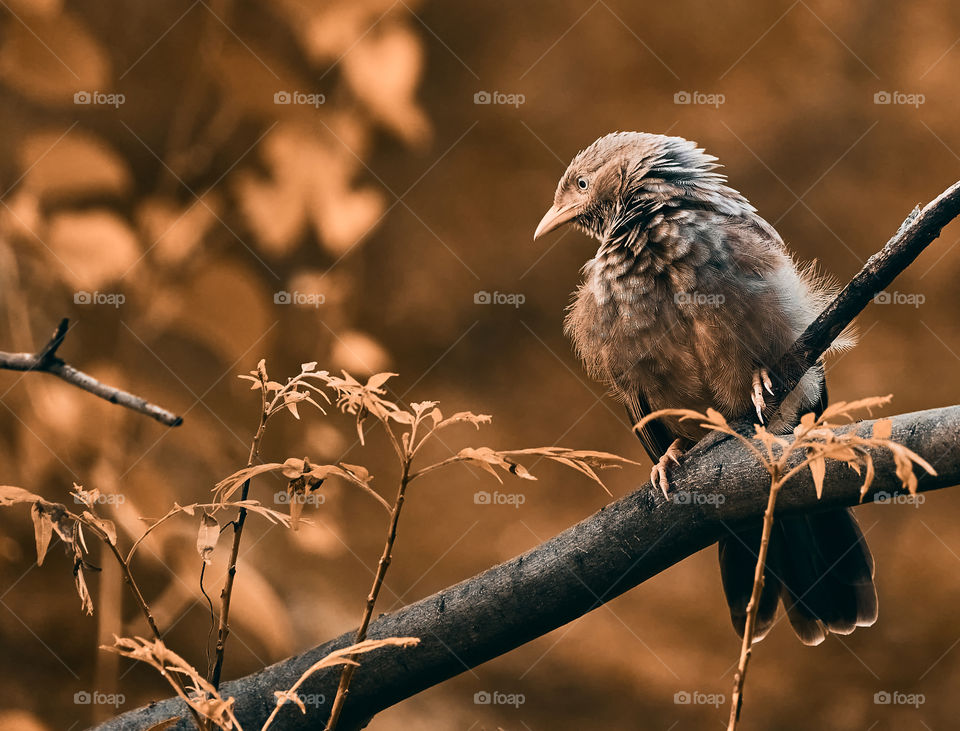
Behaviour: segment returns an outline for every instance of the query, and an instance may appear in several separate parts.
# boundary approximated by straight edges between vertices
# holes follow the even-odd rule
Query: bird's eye
[[[588,183],[587,179],[583,177],[579,177],[577,180],[577,184],[580,190],[586,190],[588,187]]]

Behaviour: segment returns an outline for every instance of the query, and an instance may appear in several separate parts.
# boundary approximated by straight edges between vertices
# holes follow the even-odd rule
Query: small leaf
[[[384,372],[372,375],[368,380],[366,385],[366,389],[371,390],[379,390],[382,385],[390,378],[399,375],[395,373]]]
[[[398,423],[403,424],[410,425],[414,423],[415,416],[409,412],[400,410],[402,411],[389,412],[389,417]]]
[[[860,500],[862,501],[864,497],[867,493],[873,481],[875,474],[875,470],[873,460],[868,452],[865,458],[865,475],[863,484],[860,490]]]
[[[260,389],[262,385],[259,379],[249,375],[238,375],[238,379],[248,380],[252,382],[250,390],[256,390]]]
[[[872,436],[876,439],[887,440],[891,438],[892,434],[892,421],[889,419],[880,419],[873,423]]]
[[[44,559],[52,536],[54,526],[48,515],[35,503],[31,510],[31,515],[34,524],[37,553],[37,566],[42,565]]]
[[[106,537],[110,545],[116,545],[117,539],[117,535],[115,526],[113,522],[109,520],[100,518],[88,511],[83,511],[83,517],[89,522],[96,526]]]
[[[78,562],[74,569],[75,581],[75,585],[79,596],[81,600],[82,610],[88,615],[93,615],[94,609],[92,598],[87,587],[83,571],[84,566],[82,562]]]
[[[368,483],[373,479],[366,467],[345,463],[341,463],[341,467],[342,467],[349,472],[361,482]]]
[[[707,420],[712,424],[723,427],[727,427],[727,421],[719,412],[712,408],[708,408],[706,412]]]
[[[812,460],[809,464],[815,487],[818,500],[822,498],[823,486],[826,466],[824,457],[820,457]]]
[[[210,514],[203,512],[201,516],[196,545],[199,554],[204,563],[209,565],[219,536],[219,525],[216,519]]]
[[[490,423],[492,419],[491,415],[480,414],[478,415],[468,411],[462,411],[454,414],[446,419],[439,421],[436,425],[436,429],[442,429],[457,423],[472,423],[478,430],[481,425]],[[439,410],[437,410],[437,417],[440,418]]]
[[[281,472],[288,480],[297,478],[304,473],[305,465],[305,461],[297,458],[288,458],[281,466]]]
[[[0,506],[9,506],[17,503],[30,502],[35,502],[43,499],[39,496],[19,487],[3,485],[0,488]]]

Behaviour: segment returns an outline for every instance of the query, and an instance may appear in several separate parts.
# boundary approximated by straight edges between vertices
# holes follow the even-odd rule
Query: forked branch
[[[182,418],[163,408],[131,393],[102,383],[88,374],[74,368],[56,355],[68,331],[69,320],[64,317],[45,346],[35,353],[11,353],[0,351],[0,369],[25,372],[42,372],[51,374],[73,385],[112,403],[119,405],[150,417],[167,426],[176,427],[182,423]]]

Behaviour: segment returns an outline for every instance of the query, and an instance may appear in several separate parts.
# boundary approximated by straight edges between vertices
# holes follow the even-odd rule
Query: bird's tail
[[[871,626],[877,619],[877,595],[874,583],[874,560],[855,519],[849,508],[816,514],[778,519],[772,533],[754,637],[760,640],[775,623],[778,603],[781,598],[793,629],[804,644],[816,645],[823,641],[827,633],[849,634],[858,626]],[[719,541],[719,555],[722,581],[735,630],[742,637],[754,578],[762,526],[758,522],[732,532]]]

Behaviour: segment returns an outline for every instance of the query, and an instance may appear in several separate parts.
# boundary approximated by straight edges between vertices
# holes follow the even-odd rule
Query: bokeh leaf
[[[4,41],[0,46],[0,78],[10,86],[34,101],[70,106],[74,104],[74,93],[78,91],[106,91],[111,74],[109,60],[102,46],[87,30],[80,20],[68,13],[43,15],[31,20],[29,27],[24,22],[8,22],[4,24]]]
[[[140,257],[140,247],[134,234],[126,222],[114,213],[101,209],[83,212],[64,212],[52,217],[48,239],[49,245],[65,268],[61,273],[68,282],[82,290],[96,290],[123,276]]]

